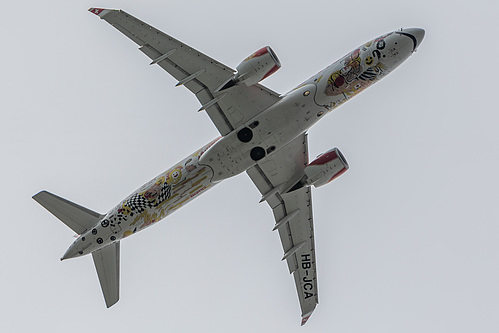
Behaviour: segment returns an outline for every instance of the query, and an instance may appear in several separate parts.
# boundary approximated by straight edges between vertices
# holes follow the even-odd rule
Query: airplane
[[[330,149],[309,163],[307,137],[307,131],[327,114],[383,78],[406,60],[417,50],[426,32],[419,28],[400,29],[380,36],[362,45],[283,95],[275,92],[259,83],[280,69],[281,63],[270,46],[263,47],[242,61],[234,70],[121,10],[97,8],[89,8],[90,12],[105,20],[138,45],[140,50],[151,59],[151,65],[157,65],[178,80],[177,86],[183,86],[195,94],[201,105],[199,111],[205,111],[220,133],[218,137],[135,191],[106,214],[100,214],[46,191],[42,191],[32,197],[35,200],[79,235],[60,260],[92,254],[105,301],[108,309],[119,300],[120,248],[121,240],[153,225],[225,179],[246,172],[262,195],[260,202],[267,202],[273,212],[275,223],[273,230],[278,232],[289,271],[293,275],[301,308],[301,325],[305,324],[318,304],[317,275],[311,193],[311,186],[320,187],[334,180],[348,170],[349,164],[338,148]]]

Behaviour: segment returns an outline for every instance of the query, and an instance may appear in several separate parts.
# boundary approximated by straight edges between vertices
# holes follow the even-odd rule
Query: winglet
[[[89,11],[94,14],[100,17],[101,18],[107,13],[113,10],[100,8],[95,8],[91,7],[93,8],[89,8],[88,12]]]
[[[310,317],[312,313],[311,313],[307,314],[308,315],[302,317],[301,326],[305,325],[305,324],[308,320]]]

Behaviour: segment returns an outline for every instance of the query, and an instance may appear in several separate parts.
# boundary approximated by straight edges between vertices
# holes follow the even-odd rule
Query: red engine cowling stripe
[[[333,150],[329,152],[322,155],[311,163],[308,165],[322,165],[327,163],[337,158],[338,158],[338,156],[335,150]]]

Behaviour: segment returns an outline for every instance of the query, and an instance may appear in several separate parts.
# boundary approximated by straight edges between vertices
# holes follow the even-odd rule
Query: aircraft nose
[[[420,28],[405,28],[400,32],[403,34],[409,37],[413,40],[413,51],[415,51],[419,46],[423,40],[425,35],[425,30]]]

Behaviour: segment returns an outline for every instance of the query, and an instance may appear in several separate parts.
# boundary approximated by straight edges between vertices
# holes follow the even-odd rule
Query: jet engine
[[[348,163],[338,148],[334,148],[320,155],[313,161],[306,166],[304,170],[306,177],[305,181],[308,186],[314,185],[315,187],[319,187],[328,183],[342,175],[349,167]]]
[[[276,72],[281,66],[280,62],[276,55],[270,47],[266,46],[255,52],[244,60],[236,67],[237,73],[230,80],[226,82],[217,90],[220,91],[236,85],[242,82],[249,86],[256,84]]]

